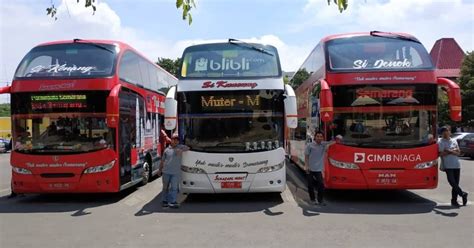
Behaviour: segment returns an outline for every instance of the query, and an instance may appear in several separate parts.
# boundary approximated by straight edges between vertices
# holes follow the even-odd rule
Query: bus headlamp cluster
[[[33,173],[29,170],[24,168],[14,167],[12,165],[12,170],[15,172],[19,174],[23,174],[28,175],[26,174],[31,174]]]
[[[282,162],[276,165],[263,167],[258,170],[257,173],[265,173],[272,172],[282,169],[284,167],[285,161]]]
[[[329,158],[330,164],[338,168],[349,169],[360,169],[358,168],[360,167],[353,163],[345,162],[338,161],[331,158]]]
[[[181,168],[182,171],[184,172],[196,174],[206,174],[206,171],[200,168],[196,167],[190,167],[182,165]]]
[[[438,164],[438,159],[430,161],[417,164],[414,168],[417,169],[425,169],[433,167],[433,166]]]
[[[264,141],[256,142],[258,141],[252,142],[247,142],[245,143],[246,149],[246,151],[266,150],[271,150],[276,149],[280,147],[280,142],[277,140],[273,141]]]
[[[97,166],[90,167],[84,170],[84,174],[88,174],[104,172],[109,170],[114,166],[115,162],[115,160],[112,161],[106,164]]]

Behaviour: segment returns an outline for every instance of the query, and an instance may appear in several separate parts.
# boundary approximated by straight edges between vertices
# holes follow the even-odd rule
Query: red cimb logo
[[[236,82],[220,81],[216,81],[216,83],[212,83],[212,81],[206,81],[202,83],[202,88],[249,88],[253,89],[258,86],[258,84],[254,82]]]
[[[360,97],[381,98],[404,98],[408,97],[413,96],[413,90],[409,89],[393,90],[370,89],[358,89],[356,92],[359,98]]]
[[[365,153],[354,153],[354,162],[357,163],[364,163],[365,161]]]

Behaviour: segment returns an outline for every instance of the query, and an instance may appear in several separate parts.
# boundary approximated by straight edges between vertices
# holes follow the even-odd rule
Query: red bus
[[[290,140],[287,152],[291,155],[292,161],[302,168],[304,164],[304,150],[306,143],[311,141],[312,134],[317,130],[323,131],[327,140],[333,139],[337,136],[342,137],[341,141],[329,147],[324,166],[324,183],[327,188],[336,189],[428,189],[437,187],[438,177],[438,150],[435,137],[437,133],[437,106],[438,86],[447,90],[449,98],[451,119],[457,121],[461,119],[461,99],[458,85],[447,79],[436,77],[434,66],[428,53],[421,43],[413,35],[373,31],[369,33],[359,33],[335,35],[323,38],[310,54],[292,79],[304,82],[295,90],[298,100],[298,128],[289,131]]]
[[[163,121],[165,93],[169,87],[177,83],[177,79],[124,43],[113,41],[75,39],[42,44],[32,49],[19,64],[10,87],[0,89],[0,93],[11,93],[11,108],[13,144],[11,156],[12,176],[11,184],[13,192],[20,193],[93,192],[116,192],[140,183],[145,184],[158,172],[159,162],[162,148],[160,142],[160,126]]]

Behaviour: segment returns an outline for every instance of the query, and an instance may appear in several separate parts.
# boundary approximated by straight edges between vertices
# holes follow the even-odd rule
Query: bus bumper
[[[387,170],[352,170],[336,168],[331,168],[329,173],[325,173],[325,187],[331,189],[433,189],[437,187],[438,183],[438,167],[434,165],[434,167],[426,169]]]
[[[118,192],[119,190],[117,183],[113,181],[113,174],[105,171],[103,174],[77,175],[71,178],[57,178],[53,179],[49,178],[48,179],[44,178],[39,175],[24,175],[13,172],[11,181],[12,189],[15,193],[93,193]],[[107,173],[111,175],[106,175]]]
[[[237,187],[225,188],[222,181],[215,181],[214,179],[217,174],[196,174],[183,172],[180,187],[181,192],[186,193],[225,193],[268,192],[283,192],[286,187],[286,168],[284,167],[276,171],[265,173],[247,174],[246,180],[239,183]]]

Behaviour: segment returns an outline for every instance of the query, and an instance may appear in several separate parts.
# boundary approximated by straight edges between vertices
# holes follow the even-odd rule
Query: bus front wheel
[[[144,162],[142,168],[143,166],[142,175],[142,180],[141,184],[142,186],[147,184],[149,182],[150,178],[150,174],[151,169],[149,164],[148,162]]]

